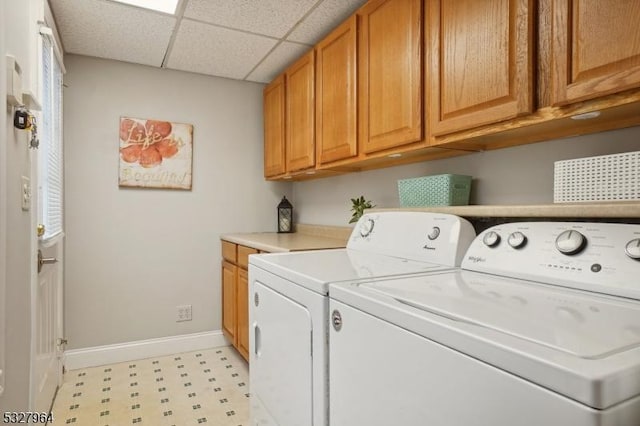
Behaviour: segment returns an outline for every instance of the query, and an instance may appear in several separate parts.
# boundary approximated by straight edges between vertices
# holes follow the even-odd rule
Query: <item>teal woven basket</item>
[[[448,206],[468,205],[472,177],[464,175],[442,174],[409,179],[398,180],[398,187],[400,203],[400,207]]]

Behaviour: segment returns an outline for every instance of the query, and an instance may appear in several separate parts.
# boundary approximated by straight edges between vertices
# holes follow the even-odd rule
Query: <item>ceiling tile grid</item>
[[[102,0],[49,0],[63,41],[66,52],[155,66],[161,65],[177,19],[171,16]]]
[[[49,0],[66,52],[223,77],[265,83],[269,82],[363,4],[367,0],[180,0],[176,16],[156,12],[107,0]]]
[[[180,26],[171,54],[167,63],[168,68],[219,76],[236,79],[243,79],[278,41],[274,39],[255,35],[205,24],[187,19],[183,19]]]
[[[246,80],[263,83],[267,83],[271,81],[298,58],[313,47],[312,46],[284,41],[277,46],[251,73]]]
[[[320,41],[326,35],[355,12],[361,6],[367,1],[365,0],[325,0],[316,8],[287,36],[287,40],[299,42],[313,45]]]
[[[185,12],[185,17],[196,19],[210,23],[277,38],[282,38],[319,0],[189,0]]]

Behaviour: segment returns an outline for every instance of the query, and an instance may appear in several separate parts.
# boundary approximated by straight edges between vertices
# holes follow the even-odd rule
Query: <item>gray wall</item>
[[[21,0],[12,0],[7,2],[3,1],[0,16],[0,30],[3,34],[0,44],[0,99],[2,115],[0,150],[0,196],[2,200],[0,206],[0,232],[7,245],[4,254],[0,244],[0,253],[3,257],[1,270],[6,286],[0,303],[1,315],[6,317],[4,333],[5,379],[5,392],[0,398],[0,412],[9,411],[23,411],[29,409],[29,399],[31,347],[31,295],[32,277],[35,273],[32,252],[31,239],[32,231],[35,227],[35,214],[22,211],[20,200],[21,176],[31,177],[31,155],[27,141],[27,132],[13,129],[13,108],[6,108],[5,67],[5,57],[7,53],[14,55],[22,67],[23,75],[27,76],[32,72],[30,64],[33,59],[30,55],[30,48],[35,36],[30,34],[30,6]],[[32,213],[36,208],[36,202],[32,199]]]
[[[346,225],[350,217],[350,198],[363,195],[378,207],[389,208],[400,207],[396,180],[445,173],[473,175],[471,204],[545,204],[553,202],[553,183],[554,161],[598,155],[640,150],[640,127],[624,129],[492,151],[478,153],[447,159],[358,173],[354,173],[328,178],[294,183],[294,206],[298,222],[331,225]]]
[[[291,196],[292,184],[264,182],[263,174],[262,85],[72,55],[64,58],[67,69],[64,105],[65,129],[66,252],[65,271],[65,332],[71,349],[221,329],[220,249],[219,233],[276,230],[276,205],[283,195]],[[118,185],[118,129],[120,116],[160,119],[194,124],[193,191],[120,189]],[[176,305],[193,304],[193,321],[176,323]]]

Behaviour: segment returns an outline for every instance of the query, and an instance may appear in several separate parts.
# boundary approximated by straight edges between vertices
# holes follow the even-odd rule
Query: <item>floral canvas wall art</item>
[[[192,124],[177,123],[157,120],[121,117],[119,130],[120,146],[119,177],[119,185],[125,187],[180,189],[190,190],[192,185],[192,148],[193,128]]]

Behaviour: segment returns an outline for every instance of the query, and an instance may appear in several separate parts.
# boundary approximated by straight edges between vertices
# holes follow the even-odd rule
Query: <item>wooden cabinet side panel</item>
[[[283,174],[285,173],[285,79],[283,74],[277,78],[264,89],[263,99],[264,131],[264,173],[265,177],[271,177]]]
[[[461,0],[453,2],[437,0],[428,3],[429,51],[430,111],[431,123],[430,130],[433,135],[440,135],[504,120],[533,111],[533,32],[534,2],[530,0],[488,0],[480,2],[471,0]]]
[[[423,133],[422,100],[423,81],[422,64],[422,0],[372,0],[359,10],[358,68],[359,140],[364,152],[369,153],[380,151],[420,141]]]
[[[357,156],[357,60],[356,56],[357,36],[357,21],[354,15],[337,28],[316,46],[316,162],[320,165]]]
[[[248,275],[247,271],[243,269],[238,269],[237,296],[237,349],[247,361],[249,357],[249,322],[248,318],[249,314],[248,309]]]
[[[559,105],[593,98],[634,88],[640,87],[640,2],[633,0],[554,0],[552,8],[553,52],[553,104]]]
[[[286,84],[287,88],[286,95],[286,156],[287,171],[303,170],[314,166],[315,162],[315,76],[314,53],[313,49],[286,70]]]
[[[223,333],[235,346],[237,341],[237,317],[236,300],[237,296],[236,292],[237,272],[237,267],[229,262],[223,261],[222,264],[222,327]]]

